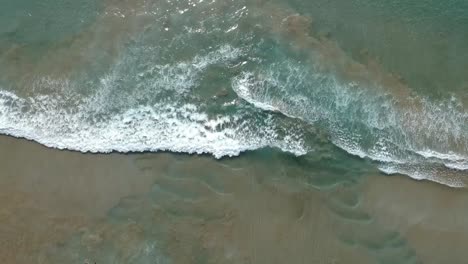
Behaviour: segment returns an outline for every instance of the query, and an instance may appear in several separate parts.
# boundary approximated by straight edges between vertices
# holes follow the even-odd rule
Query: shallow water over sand
[[[1,231],[4,243],[0,255],[5,263],[141,263],[401,263],[461,263],[465,255],[464,246],[468,238],[464,209],[468,195],[465,189],[456,190],[431,183],[415,182],[407,178],[384,176],[357,159],[344,167],[328,156],[315,160],[300,159],[276,152],[257,151],[238,158],[218,160],[212,158],[169,154],[89,155],[53,150],[28,142],[1,137],[2,195]]]

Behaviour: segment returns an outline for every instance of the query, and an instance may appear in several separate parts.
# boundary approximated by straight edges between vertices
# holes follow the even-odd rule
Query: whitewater
[[[448,93],[439,99],[416,92],[399,77],[386,71],[377,61],[370,57],[367,64],[357,61],[327,34],[314,31],[312,19],[285,5],[240,1],[227,3],[182,1],[143,6],[138,9],[104,10],[93,23],[95,31],[103,34],[84,33],[71,42],[77,44],[56,53],[46,53],[41,64],[29,72],[33,59],[17,68],[9,65],[0,74],[15,76],[11,82],[0,81],[0,133],[35,141],[49,147],[92,153],[166,151],[196,154],[210,154],[217,158],[237,156],[246,151],[272,148],[298,156],[321,154],[318,145],[323,138],[348,153],[370,161],[385,174],[405,174],[419,180],[426,179],[454,187],[463,187],[468,169],[468,114],[466,103],[458,93]],[[68,64],[74,65],[69,72],[58,74]],[[10,53],[18,52],[15,44]],[[20,74],[10,69],[23,69]],[[21,41],[35,41],[32,37]],[[82,60],[65,60],[77,57]]]

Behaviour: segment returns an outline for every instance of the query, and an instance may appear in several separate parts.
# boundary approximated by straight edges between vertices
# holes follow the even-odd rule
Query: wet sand
[[[376,220],[388,227],[399,230],[403,236],[407,238],[408,243],[412,245],[423,263],[465,263],[467,254],[465,249],[468,242],[468,230],[466,204],[468,204],[468,192],[464,189],[456,189],[424,181],[412,181],[403,176],[399,177],[384,177],[374,176],[365,184],[365,199],[363,199],[363,205],[371,214],[376,216]]]
[[[48,263],[43,256],[47,247],[81,228],[94,222],[105,216],[106,210],[118,202],[121,197],[148,191],[154,179],[152,175],[139,173],[139,169],[132,165],[127,155],[85,155],[73,152],[53,150],[29,141],[3,136],[0,139],[0,185],[2,189],[0,193],[2,203],[0,211],[0,235],[1,239],[0,256],[1,263]]]
[[[152,263],[157,259],[159,263],[360,263],[465,263],[468,238],[467,214],[464,209],[468,199],[466,188],[455,189],[429,182],[412,180],[403,176],[385,176],[373,171],[354,181],[346,180],[347,175],[330,176],[319,169],[305,173],[304,169],[287,166],[275,159],[234,158],[219,161],[207,156],[176,155],[167,153],[148,154],[88,154],[50,149],[30,141],[0,135],[0,263]],[[109,0],[94,21],[82,32],[56,43],[37,61],[28,57],[27,46],[5,44],[8,48],[0,52],[6,80],[18,83],[20,95],[30,93],[30,84],[37,82],[37,89],[61,90],[71,74],[93,64],[97,55],[103,71],[120,55],[122,42],[133,40],[157,19],[160,25],[170,26],[170,19],[146,12],[147,1],[119,1]],[[334,71],[344,80],[366,84],[368,89],[380,89],[398,99],[401,109],[421,114],[421,103],[410,100],[413,90],[399,75],[388,70],[364,48],[361,61],[356,61],[333,38],[316,31],[311,17],[296,14],[295,10],[263,1],[254,1],[253,17],[259,16],[266,33],[289,41],[293,49],[308,51],[311,59],[318,58],[323,71]],[[220,3],[216,10],[222,10],[227,3]],[[50,76],[39,81],[36,76]]]
[[[210,157],[166,154],[125,154],[94,155],[49,149],[29,141],[2,136],[0,140],[0,234],[1,240],[0,257],[3,263],[145,263],[144,258],[161,257],[160,263],[374,263],[463,263],[468,235],[465,208],[468,194],[465,189],[455,189],[428,182],[414,181],[406,177],[377,175],[373,174],[363,177],[354,184],[336,182],[328,186],[306,183],[298,170],[260,161],[248,163],[249,157],[217,161]]]

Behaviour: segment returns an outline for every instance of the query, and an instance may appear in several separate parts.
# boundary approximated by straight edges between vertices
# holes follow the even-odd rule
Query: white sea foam
[[[467,171],[468,169],[468,161],[464,160],[465,161],[454,162],[448,161],[443,164],[448,168],[458,170]]]
[[[203,103],[192,104],[185,99],[179,99],[177,94],[186,93],[195,88],[200,75],[209,65],[228,62],[240,56],[240,50],[226,45],[202,56],[196,56],[190,61],[169,65],[153,66],[141,74],[146,77],[144,84],[132,89],[125,90],[118,86],[118,79],[125,73],[131,58],[125,58],[112,69],[110,73],[103,78],[94,93],[81,98],[75,93],[71,82],[67,80],[40,80],[35,96],[22,98],[14,93],[0,90],[0,133],[30,139],[53,148],[74,150],[83,152],[104,153],[115,151],[122,152],[165,151],[192,153],[209,153],[218,158],[225,156],[235,156],[244,151],[268,147],[274,147],[300,156],[308,152],[301,134],[290,131],[278,124],[273,116],[257,111],[261,115],[262,125],[256,127],[255,113],[243,112],[228,114],[208,114]],[[50,85],[51,83],[60,84],[60,91],[55,91],[49,94],[41,94],[41,85]],[[159,94],[168,89],[175,94],[174,98],[157,99]],[[153,97],[145,103],[138,102]]]
[[[460,187],[460,181],[453,182],[450,170],[445,173],[418,167],[414,164],[429,162],[436,164],[444,164],[447,169],[468,170],[468,157],[459,153],[468,153],[468,137],[467,131],[468,113],[461,112],[451,104],[443,104],[435,105],[427,100],[418,99],[423,107],[421,112],[405,112],[399,109],[392,99],[385,95],[373,94],[373,92],[359,87],[355,84],[342,84],[331,76],[321,75],[293,62],[287,61],[252,72],[246,72],[234,80],[232,84],[234,91],[243,99],[259,108],[269,111],[281,112],[287,116],[301,119],[310,123],[319,122],[328,129],[332,142],[339,147],[353,155],[374,160],[382,164],[381,170],[387,173],[398,173],[406,174],[416,179],[427,179],[452,186]]]
[[[408,175],[412,178],[418,180],[427,180],[439,183],[450,187],[457,188],[461,188],[465,187],[466,175],[461,173],[458,171],[453,171],[441,169],[436,167],[432,164],[410,164],[400,165],[390,164],[382,164],[379,166],[379,170],[388,175],[401,174]]]
[[[444,161],[445,166],[451,169],[462,170],[468,170],[468,158],[467,156],[463,156],[454,152],[442,153],[432,150],[423,150],[415,152],[428,159],[436,159]]]
[[[179,95],[187,95],[196,88],[201,75],[210,65],[231,62],[243,54],[241,50],[225,45],[203,55],[195,56],[193,60],[161,65],[153,63],[136,73],[130,72],[139,61],[132,61],[133,57],[124,57],[101,81],[95,92],[82,97],[74,93],[73,83],[68,80],[56,80],[45,77],[34,84],[34,96],[22,97],[10,92],[0,90],[0,133],[31,139],[50,147],[88,152],[112,152],[169,151],[191,153],[209,153],[218,158],[225,156],[235,156],[244,151],[268,147],[274,147],[298,155],[306,154],[309,150],[302,133],[280,123],[276,116],[259,111],[240,111],[229,114],[208,114],[206,105],[177,100]],[[467,158],[459,153],[466,145],[467,137],[463,125],[466,115],[451,108],[447,113],[425,102],[422,113],[399,113],[391,101],[365,92],[354,84],[342,84],[332,78],[312,72],[303,66],[286,62],[255,72],[246,72],[233,79],[232,86],[239,97],[260,109],[276,112],[311,123],[319,122],[329,130],[332,142],[349,153],[364,158],[369,158],[382,164],[380,169],[386,173],[403,173],[418,179],[424,178],[454,186],[458,184],[447,182],[451,178],[439,179],[443,173],[414,166],[418,161],[442,163],[448,168],[464,171],[468,169]],[[445,142],[460,142],[458,152],[442,151],[425,146],[432,139],[436,139],[435,146],[446,146]],[[136,87],[119,87],[122,76],[136,79]],[[165,91],[177,96],[166,100],[158,100],[159,94]],[[42,86],[53,87],[52,93],[43,94]],[[431,123],[432,119],[437,119],[436,126]],[[402,115],[410,121],[401,121]],[[423,140],[417,137],[421,131]],[[226,103],[225,107],[234,106]]]
[[[415,152],[426,158],[435,158],[443,160],[460,161],[467,160],[468,158],[468,157],[452,152],[445,153],[441,153],[433,150],[423,150]]]
[[[121,114],[115,115],[100,123],[88,123],[79,113],[68,115],[58,111],[30,114],[22,114],[21,109],[29,100],[19,98],[13,94],[2,93],[0,100],[0,133],[29,139],[54,148],[75,150],[84,152],[105,153],[113,151],[124,152],[159,151],[167,151],[191,153],[210,153],[217,158],[225,156],[235,156],[244,151],[268,147],[275,147],[299,155],[305,154],[307,150],[299,136],[280,136],[276,133],[277,127],[272,120],[265,122],[269,125],[253,129],[241,120],[242,116],[226,116],[210,117],[193,104],[175,105],[162,104],[149,106],[142,106],[135,109],[130,109]]]

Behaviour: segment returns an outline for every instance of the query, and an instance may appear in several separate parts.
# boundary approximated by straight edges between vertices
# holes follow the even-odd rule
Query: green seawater
[[[109,210],[100,224],[75,234],[44,254],[50,263],[82,263],[86,259],[98,263],[287,263],[289,254],[291,263],[424,263],[401,230],[381,224],[362,204],[362,188],[369,176],[403,175],[419,180],[428,180],[452,187],[464,187],[468,176],[468,2],[463,0],[435,1],[302,0],[174,1],[145,0],[125,1],[103,0],[69,1],[64,0],[14,1],[0,0],[0,133],[37,142],[48,147],[88,153],[126,153],[140,173],[159,175],[149,193],[126,198]],[[299,242],[277,247],[285,250],[284,255],[270,255],[261,245],[274,231],[297,234]],[[323,226],[323,248],[314,245],[309,251],[303,249],[304,243],[322,243],[302,232]],[[164,166],[156,165],[160,152],[173,153]],[[306,203],[319,204],[321,216],[306,208]],[[255,219],[254,206],[259,206],[259,223],[248,225]],[[232,231],[220,226],[234,217]],[[275,200],[275,192],[290,203],[282,204]],[[256,226],[265,226],[265,230],[247,230]],[[275,213],[289,218],[275,220]],[[92,239],[97,233],[101,237],[97,243]],[[224,245],[222,236],[230,237]]]

